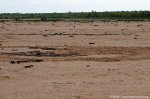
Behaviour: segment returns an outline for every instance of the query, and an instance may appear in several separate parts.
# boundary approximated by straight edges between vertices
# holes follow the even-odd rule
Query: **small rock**
[[[90,65],[85,66],[88,67],[90,67]]]
[[[43,37],[48,37],[48,35],[44,34]]]
[[[12,51],[18,51],[18,49],[12,49]]]
[[[71,37],[75,37],[73,36],[68,36]]]
[[[138,26],[136,27],[143,26],[143,24],[138,24],[140,25],[136,25]]]
[[[13,64],[17,63],[14,61],[9,62],[12,64]]]
[[[64,48],[64,50],[67,50],[67,48]]]
[[[0,67],[0,70],[4,68],[2,67]]]
[[[98,25],[93,25],[96,26],[100,26]]]
[[[140,35],[136,35],[134,36],[138,36]]]
[[[89,44],[96,44],[94,42],[90,42]]]
[[[80,99],[82,97],[80,96],[76,96],[77,99]]]
[[[28,66],[23,67],[25,68],[32,68],[34,66],[32,65],[28,65]]]
[[[134,39],[137,39],[137,37],[134,37]]]

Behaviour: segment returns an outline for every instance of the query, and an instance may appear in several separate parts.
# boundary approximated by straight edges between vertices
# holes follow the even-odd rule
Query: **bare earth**
[[[150,98],[150,22],[0,22],[0,99],[116,99],[114,96],[145,96]],[[134,98],[131,99],[138,99]],[[123,98],[116,98],[121,99]],[[137,98],[140,99],[144,98]]]

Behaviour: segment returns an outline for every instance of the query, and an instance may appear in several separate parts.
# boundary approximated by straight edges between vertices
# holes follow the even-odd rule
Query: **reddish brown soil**
[[[150,97],[150,28],[150,22],[1,22],[0,25],[0,99],[106,99],[115,98],[111,96],[145,96]]]

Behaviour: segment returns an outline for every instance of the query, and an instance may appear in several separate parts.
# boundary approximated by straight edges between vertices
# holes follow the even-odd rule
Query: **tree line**
[[[94,11],[90,12],[76,12],[60,13],[24,13],[26,14],[20,13],[1,13],[0,15],[0,19],[17,19],[15,20],[20,19],[39,19],[43,20],[54,19],[150,19],[150,11],[122,11],[106,12],[99,12]]]

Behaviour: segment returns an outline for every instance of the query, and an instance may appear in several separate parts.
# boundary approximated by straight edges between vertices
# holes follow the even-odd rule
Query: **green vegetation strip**
[[[72,20],[70,21],[77,20],[75,21],[79,20],[77,21],[84,20],[119,20],[117,21],[121,20],[138,21],[143,20],[150,21],[150,11],[124,11],[108,12],[97,12],[93,11],[91,12],[78,12],[74,13],[76,12],[60,13],[24,13],[26,14],[18,13],[1,13],[0,15],[0,19],[3,20],[16,20],[16,21],[20,20],[24,20],[39,21],[62,21],[67,20],[69,21]]]

